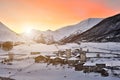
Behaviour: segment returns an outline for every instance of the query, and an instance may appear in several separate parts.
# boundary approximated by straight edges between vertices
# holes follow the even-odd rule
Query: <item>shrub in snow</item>
[[[11,62],[14,58],[14,53],[10,52],[8,52],[8,57]]]
[[[2,45],[0,42],[0,47],[1,49]]]
[[[101,76],[105,77],[110,75],[109,74],[105,69],[102,69],[101,72]]]
[[[14,80],[16,79],[12,79],[7,77],[0,77],[0,80]]]
[[[8,42],[4,42],[2,45],[2,49],[6,51],[8,51],[12,49],[13,47],[13,42],[7,41]]]
[[[31,52],[31,55],[35,55],[40,54],[40,52]]]
[[[25,43],[23,42],[16,42],[12,45],[14,46],[17,46]]]
[[[99,58],[100,58],[100,54],[97,54],[96,57]]]

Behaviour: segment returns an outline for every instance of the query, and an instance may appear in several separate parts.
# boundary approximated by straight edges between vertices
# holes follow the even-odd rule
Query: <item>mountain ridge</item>
[[[120,30],[119,31],[120,27],[120,14],[116,14],[118,15],[111,16],[106,18],[94,26],[88,30],[80,34],[74,36],[70,38],[70,37],[67,38],[62,41],[65,42],[76,42],[84,40],[85,41],[101,41],[99,42],[104,41],[118,41],[119,43],[120,39],[120,38],[117,38],[119,36],[115,34],[120,34],[119,32]],[[116,40],[115,38],[116,37]]]
[[[92,26],[96,24],[102,20],[102,18],[89,18],[87,19],[82,21],[77,24],[73,25],[66,26],[54,31],[49,30],[45,31],[33,30],[35,29],[32,30],[33,34],[33,39],[41,38],[40,37],[42,33],[42,35],[43,37],[48,40],[52,40],[51,39],[55,41],[58,41],[64,38],[74,34],[81,33],[87,30],[92,27]],[[32,37],[31,35],[30,37]]]
[[[16,41],[14,42],[19,41],[23,41],[19,35],[19,34],[16,33],[10,29],[5,25],[1,22],[0,23],[0,41]]]

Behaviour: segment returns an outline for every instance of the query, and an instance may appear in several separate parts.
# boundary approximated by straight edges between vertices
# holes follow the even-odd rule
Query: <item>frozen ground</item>
[[[110,42],[106,43],[92,43],[88,42],[90,43],[81,43],[80,45],[72,43],[64,45],[60,45],[54,44],[53,45],[39,44],[34,43],[28,44],[30,43],[19,45],[20,46],[16,46],[10,51],[13,52],[16,54],[29,54],[31,52],[36,52],[39,51],[37,52],[48,53],[49,55],[49,51],[51,54],[51,52],[60,50],[71,49],[75,49],[84,48],[82,49],[86,51],[87,49],[91,52],[103,52],[112,53],[116,53],[120,54],[120,43],[114,43]],[[0,56],[1,54],[5,54],[8,53],[1,50],[0,51]]]
[[[17,80],[79,80],[77,79],[84,80],[119,80],[119,78],[111,76],[107,77],[101,77],[101,75],[97,73],[84,73],[81,71],[76,71],[72,68],[68,68],[67,65],[61,66],[60,65],[54,66],[50,65],[46,66],[48,65],[44,63],[34,63],[33,59],[26,59],[28,60],[19,61],[15,61],[14,60],[13,65],[6,65],[0,64],[0,76],[8,77],[13,78]]]
[[[22,57],[26,59],[24,59],[20,61],[14,61],[13,60],[12,65],[9,65],[0,63],[0,76],[5,77],[9,77],[18,80],[120,80],[120,78],[114,76],[110,74],[108,77],[103,77],[98,73],[84,73],[81,71],[75,71],[74,68],[68,68],[68,66],[66,65],[61,66],[59,65],[55,66],[51,65],[48,65],[44,63],[34,63],[34,59],[30,58],[26,58],[27,57],[34,57],[30,55],[30,52],[42,52],[40,53],[44,55],[48,54],[52,54],[52,52],[60,50],[69,49],[73,49],[73,50],[81,47],[82,48],[85,50],[90,49],[88,50],[94,53],[87,53],[88,55],[86,56],[95,56],[94,52],[102,52],[109,53],[108,55],[106,54],[107,57],[112,56],[117,56],[113,54],[115,53],[116,54],[120,54],[120,43],[81,43],[81,45],[73,44],[59,45],[55,44],[51,45],[39,44],[32,43],[30,44],[24,44],[17,46],[16,46],[9,52],[13,52],[15,54],[27,54],[24,56],[17,56],[17,58],[21,58]],[[107,63],[107,65],[109,65],[120,66],[120,58],[114,59],[116,58],[111,58],[109,59],[100,59],[98,60],[94,59],[94,62],[97,63]],[[0,51],[0,60],[1,60],[6,57],[8,56],[4,55],[5,54],[9,53],[1,50]],[[87,65],[92,63],[89,61],[85,63]],[[119,73],[120,73],[120,71],[116,71]],[[110,54],[111,52],[112,54]],[[94,63],[93,64],[94,66]]]

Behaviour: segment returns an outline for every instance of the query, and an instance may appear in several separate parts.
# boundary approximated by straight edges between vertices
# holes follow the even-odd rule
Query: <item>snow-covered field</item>
[[[72,43],[63,45],[54,44],[50,45],[43,44],[31,43],[24,44],[17,46],[16,46],[9,52],[14,52],[16,54],[29,54],[31,52],[38,52],[47,53],[60,50],[71,49],[77,49],[81,48],[86,51],[87,51],[87,49],[92,52],[106,52],[111,53],[109,52],[113,53],[117,53],[120,54],[120,43],[106,42],[108,43],[94,43],[88,42],[90,43],[81,43],[80,45]],[[3,54],[7,53],[1,50],[0,51],[0,55]]]
[[[87,56],[92,57],[94,57],[96,54],[93,53],[96,52],[106,53],[105,56],[102,53],[102,56],[107,57],[116,57],[116,54],[120,54],[120,43],[114,43],[110,42],[108,43],[81,43],[81,45],[76,44],[72,43],[64,45],[60,45],[54,44],[50,45],[42,44],[31,43],[23,44],[16,46],[10,51],[8,52],[12,52],[15,54],[27,54],[22,56],[17,56],[17,58],[22,57],[25,59],[18,61],[14,60],[12,63],[12,65],[9,65],[0,63],[0,76],[5,77],[9,77],[18,80],[120,80],[120,78],[116,77],[111,74],[110,73],[108,77],[103,77],[98,73],[93,73],[95,72],[89,73],[83,73],[83,71],[76,71],[75,72],[74,67],[70,68],[69,69],[67,65],[58,65],[54,66],[50,64],[50,65],[45,64],[47,63],[34,63],[34,59],[32,58],[25,58],[28,57],[35,57],[32,55],[30,55],[30,52],[41,52],[42,55],[46,55],[51,54],[55,51],[68,49],[72,49],[72,50],[80,48],[80,47],[84,49],[83,50],[87,51],[87,49],[92,53],[87,53]],[[111,65],[120,67],[120,58],[110,58],[106,59],[102,58],[103,59],[93,59],[94,61],[93,66],[95,62],[96,63],[104,63],[108,65]],[[5,54],[9,53],[1,50],[0,51],[0,60],[1,60],[6,57],[8,56],[4,55]],[[91,64],[90,60],[89,62],[88,60],[85,65]],[[118,74],[120,74],[120,72],[118,69]],[[109,72],[111,73],[110,70]]]
[[[0,70],[0,76],[3,76],[13,78],[17,80],[80,80],[78,79],[83,80],[118,80],[120,79],[112,76],[106,77],[101,77],[101,75],[97,73],[84,73],[81,71],[76,71],[72,68],[68,68],[67,65],[63,66],[57,65],[58,66],[53,66],[51,65],[47,66],[47,64],[43,63],[33,63],[35,62],[31,59],[27,59],[29,60],[18,61],[20,62],[15,61],[14,60],[13,65],[6,65],[0,64],[1,65],[0,68],[1,72]]]

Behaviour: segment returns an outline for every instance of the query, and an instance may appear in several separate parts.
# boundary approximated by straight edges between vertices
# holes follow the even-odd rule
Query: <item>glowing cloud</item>
[[[55,30],[62,27],[80,22],[82,20],[87,19],[85,18],[98,17],[107,17],[115,14],[119,12],[120,12],[118,6],[115,7],[113,6],[112,5],[115,5],[117,1],[117,4],[120,4],[120,1],[117,0],[81,0],[0,0],[0,20],[6,24],[9,26],[7,27],[9,27],[17,32],[23,32],[23,27],[20,25],[26,22],[30,22],[30,24],[34,24],[38,26],[34,26],[33,28],[38,28],[36,29],[43,30],[48,29]],[[41,27],[41,23],[43,24]],[[114,4],[113,3],[113,1],[114,1]],[[115,8],[117,9],[112,9]]]

